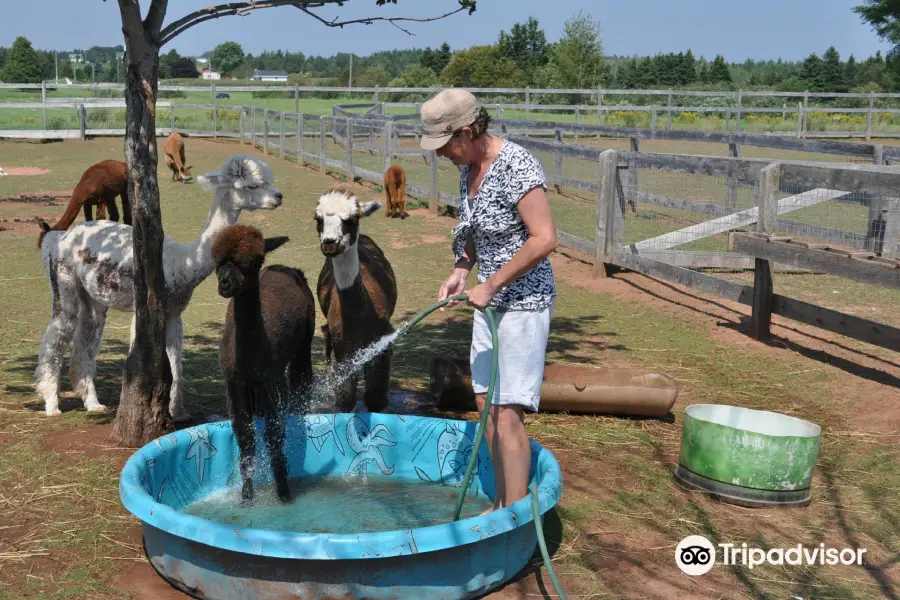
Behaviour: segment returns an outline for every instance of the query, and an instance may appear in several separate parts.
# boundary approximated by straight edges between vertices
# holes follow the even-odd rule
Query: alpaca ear
[[[376,212],[379,208],[383,207],[381,203],[377,201],[371,201],[360,204],[361,216],[369,216]]]
[[[278,237],[265,238],[264,243],[264,251],[266,254],[273,251],[289,241],[289,237],[285,236],[276,236]]]

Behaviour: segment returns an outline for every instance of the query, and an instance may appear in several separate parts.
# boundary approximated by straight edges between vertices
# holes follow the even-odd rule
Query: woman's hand
[[[464,269],[454,269],[450,276],[444,281],[439,290],[437,301],[441,302],[452,296],[460,295],[464,290],[469,271]],[[454,300],[438,310],[442,313],[446,308],[455,306],[459,302]]]
[[[485,310],[490,304],[497,292],[493,285],[489,281],[478,285],[471,289],[465,292],[467,299],[467,304],[481,311]]]

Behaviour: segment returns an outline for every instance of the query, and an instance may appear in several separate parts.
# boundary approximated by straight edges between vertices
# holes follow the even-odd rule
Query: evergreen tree
[[[27,38],[20,36],[15,39],[3,70],[3,79],[9,83],[40,83],[42,78],[42,70],[38,55]]]
[[[827,50],[823,56],[822,65],[822,78],[823,90],[831,92],[846,92],[848,88],[841,63],[840,56],[836,48],[833,46]]]
[[[823,65],[822,61],[818,55],[813,53],[803,61],[800,71],[799,78],[805,85],[807,90],[814,92],[820,92],[824,90],[824,78]]]
[[[711,66],[709,72],[709,83],[732,82],[731,74],[723,56],[717,54]]]
[[[681,82],[685,85],[693,84],[697,79],[696,61],[691,49],[688,49],[681,60]]]

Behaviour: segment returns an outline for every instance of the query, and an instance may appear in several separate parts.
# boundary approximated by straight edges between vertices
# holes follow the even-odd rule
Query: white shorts
[[[539,404],[544,371],[546,350],[553,305],[541,311],[498,311],[494,313],[498,331],[499,361],[492,405],[521,405],[526,411],[537,412]],[[473,391],[477,394],[487,394],[493,358],[493,348],[490,328],[483,312],[475,310],[470,358]]]

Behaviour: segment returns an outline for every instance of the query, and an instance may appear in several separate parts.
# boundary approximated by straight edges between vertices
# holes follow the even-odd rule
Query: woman
[[[543,169],[537,159],[521,146],[488,133],[489,117],[470,92],[448,88],[421,106],[422,136],[420,146],[450,160],[460,168],[460,221],[453,231],[453,249],[456,259],[453,271],[440,288],[437,301],[465,292],[468,305],[476,307],[470,356],[473,387],[480,412],[484,409],[492,362],[492,343],[490,331],[482,311],[489,306],[497,310],[499,369],[485,436],[495,470],[496,498],[491,510],[508,506],[527,495],[531,460],[530,446],[524,423],[524,411],[538,411],[549,328],[556,292],[549,255],[557,246],[556,229],[547,197]],[[478,262],[478,285],[466,290],[468,272]]]

